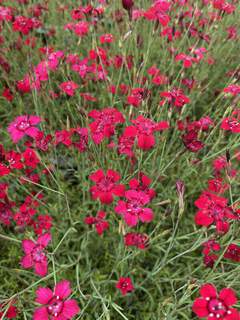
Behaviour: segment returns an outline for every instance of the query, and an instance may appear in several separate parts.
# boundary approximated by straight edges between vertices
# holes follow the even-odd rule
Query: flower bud
[[[181,213],[183,212],[184,208],[184,198],[185,186],[183,181],[179,180],[177,180],[176,183],[176,190],[178,195],[179,205],[179,209]]]
[[[125,10],[130,11],[132,8],[134,4],[134,1],[132,0],[122,0],[122,5]]]

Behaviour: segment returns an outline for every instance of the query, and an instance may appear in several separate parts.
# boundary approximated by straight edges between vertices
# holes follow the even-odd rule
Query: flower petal
[[[207,300],[201,298],[197,298],[194,302],[192,308],[193,312],[199,317],[206,317],[210,314],[209,313],[207,306],[208,304]]]
[[[225,288],[221,290],[219,294],[219,298],[226,304],[224,305],[230,306],[234,305],[237,301],[237,298],[235,293],[234,290],[233,290],[229,288]]]
[[[46,307],[40,307],[42,308],[37,308],[34,313],[33,318],[33,320],[48,320],[48,315],[49,315]]]
[[[32,240],[23,240],[22,243],[22,247],[25,253],[27,254],[31,253],[33,249],[36,245]]]
[[[41,287],[36,290],[36,296],[37,296],[35,301],[39,303],[44,305],[45,304],[46,304],[52,299],[53,295],[53,294],[52,290],[48,288],[43,288]]]
[[[66,280],[64,280],[56,284],[54,292],[55,295],[58,296],[63,299],[67,298],[71,293],[70,282]]]
[[[77,300],[72,299],[70,300],[68,300],[64,302],[64,304],[62,312],[64,316],[68,319],[70,319],[80,312],[80,309],[76,301]]]
[[[207,283],[209,284],[205,284],[201,286],[200,291],[200,295],[205,298],[209,297],[211,298],[215,298],[217,296],[217,292],[215,286],[212,286],[214,285]]]

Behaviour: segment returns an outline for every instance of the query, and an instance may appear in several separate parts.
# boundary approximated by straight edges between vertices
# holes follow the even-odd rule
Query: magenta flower
[[[123,196],[125,191],[125,187],[121,184],[117,184],[117,183],[120,179],[120,175],[115,171],[110,169],[108,169],[105,175],[103,171],[104,170],[100,169],[90,175],[89,179],[95,182],[96,184],[97,185],[90,187],[90,191],[94,200],[98,198],[99,198],[102,204],[109,204],[113,202],[113,195],[118,196]]]
[[[20,140],[26,135],[32,137],[32,138],[36,138],[40,131],[37,127],[34,127],[42,121],[42,120],[39,116],[29,115],[22,115],[24,116],[19,116],[15,118],[15,120],[11,123],[10,124],[7,129],[14,143],[16,143]]]
[[[36,291],[36,296],[37,296],[35,301],[43,306],[36,309],[33,316],[33,320],[67,320],[71,319],[81,311],[75,299],[67,299],[71,293],[70,283],[66,279],[56,284],[54,291],[49,288],[45,288],[41,287]]]
[[[144,222],[148,223],[152,221],[153,219],[153,213],[152,209],[148,208],[144,208],[145,205],[150,202],[150,198],[148,195],[141,191],[132,190],[128,190],[125,194],[127,201],[119,200],[117,206],[115,207],[115,211],[119,214],[123,216],[124,220],[128,226],[132,227],[136,226],[139,220],[144,223]]]
[[[46,253],[43,251],[51,240],[51,236],[48,232],[38,238],[36,242],[35,242],[31,240],[23,240],[22,243],[22,247],[25,254],[26,255],[22,258],[21,263],[22,267],[26,269],[30,268],[34,268],[36,274],[40,276],[44,276],[47,274],[48,268],[47,258]]]

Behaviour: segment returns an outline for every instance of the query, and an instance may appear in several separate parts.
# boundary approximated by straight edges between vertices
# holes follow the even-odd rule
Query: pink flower
[[[36,302],[44,306],[36,309],[33,316],[33,320],[54,320],[52,319],[61,320],[67,320],[71,319],[81,311],[75,299],[67,299],[71,293],[70,283],[66,279],[56,284],[54,291],[47,287],[41,287],[37,289],[36,294]]]
[[[117,184],[117,183],[120,179],[120,175],[115,171],[110,169],[108,169],[105,175],[103,171],[104,170],[100,169],[90,175],[89,179],[95,182],[97,184],[96,185],[90,188],[90,191],[94,200],[98,198],[100,199],[101,203],[105,204],[109,204],[113,202],[113,195],[118,196],[123,196],[125,191],[125,187],[121,184]]]
[[[239,314],[237,310],[231,307],[237,302],[236,294],[231,288],[225,288],[221,290],[219,294],[217,292],[215,287],[211,284],[204,284],[200,289],[200,293],[201,297],[196,299],[193,304],[192,309],[195,314],[200,318],[204,318],[210,320],[239,320]]]
[[[95,228],[98,234],[100,235],[104,234],[102,233],[109,228],[109,223],[105,220],[106,214],[104,211],[99,211],[96,216],[97,217],[89,216],[84,219],[84,222],[89,225],[95,225]]]
[[[117,213],[123,216],[124,220],[128,226],[132,227],[136,226],[139,221],[139,220],[144,223],[148,223],[152,221],[153,219],[153,214],[152,209],[148,208],[144,208],[145,205],[150,202],[150,199],[148,195],[141,191],[131,190],[129,190],[125,192],[125,196],[127,201],[119,200],[117,205],[115,208],[116,213]]]
[[[39,116],[29,115],[22,115],[24,116],[19,116],[15,118],[15,120],[11,123],[10,124],[7,129],[14,143],[16,143],[20,140],[26,135],[31,137],[35,139],[40,131],[37,127],[34,127],[42,121],[42,120]]]
[[[92,138],[93,140],[96,144],[100,144],[103,140],[106,136],[106,138],[110,138],[115,132],[115,125],[120,123],[124,123],[126,121],[125,120],[121,112],[114,108],[105,108],[100,111],[98,110],[93,110],[87,115],[90,117],[94,119],[95,121],[90,124],[90,129],[92,134]]]
[[[75,82],[71,81],[67,81],[62,83],[58,86],[62,89],[62,91],[65,93],[70,96],[74,96],[75,92],[75,91],[78,87],[78,86]]]
[[[22,243],[22,247],[24,251],[25,255],[22,259],[21,262],[22,267],[26,269],[34,267],[35,273],[40,276],[42,276],[42,277],[46,275],[48,270],[47,257],[44,250],[48,244],[51,240],[51,236],[48,232],[38,238],[36,242],[31,240],[23,240]]]
[[[127,277],[120,277],[120,278],[117,283],[116,286],[116,288],[120,290],[123,296],[125,296],[128,292],[132,292],[134,289],[134,287],[132,283],[131,278]]]

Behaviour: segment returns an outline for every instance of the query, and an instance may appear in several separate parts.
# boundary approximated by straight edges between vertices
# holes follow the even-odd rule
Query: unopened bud
[[[132,0],[122,0],[122,5],[125,10],[130,11],[132,8],[134,4],[134,1]]]
[[[179,180],[177,180],[176,183],[176,190],[178,195],[179,205],[179,209],[180,213],[182,213],[184,209],[184,198],[185,186],[183,181]]]

